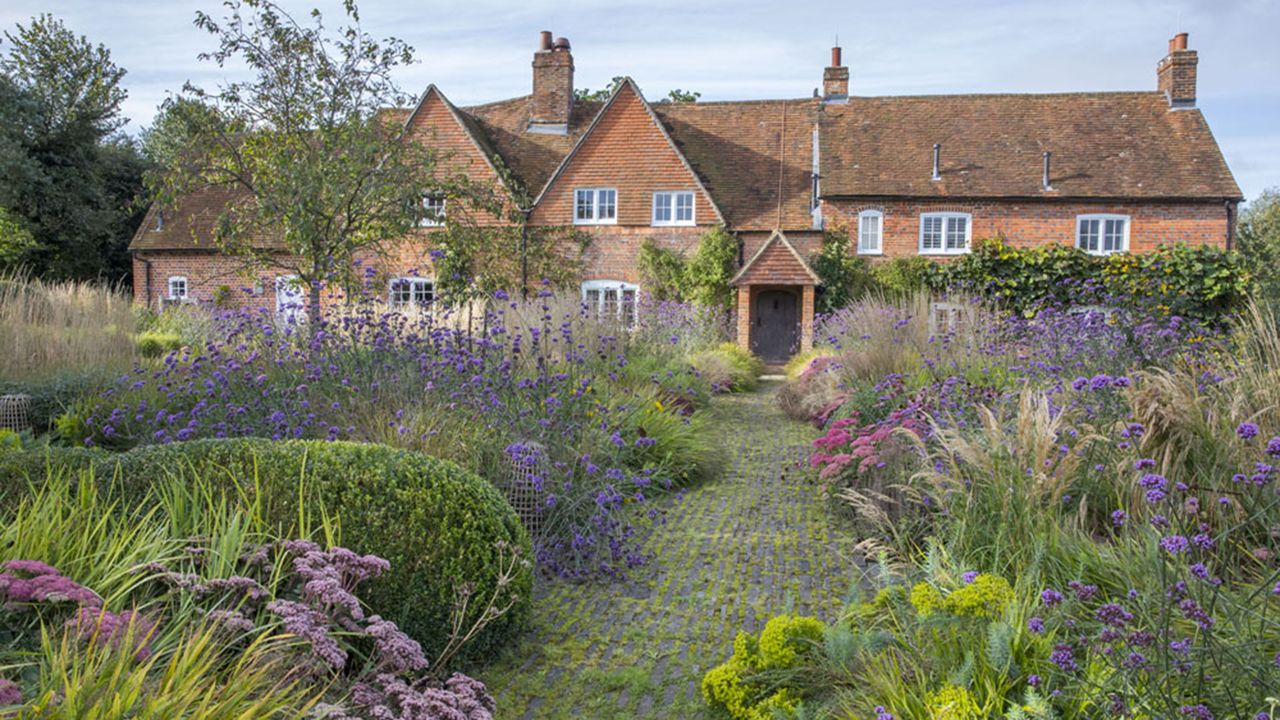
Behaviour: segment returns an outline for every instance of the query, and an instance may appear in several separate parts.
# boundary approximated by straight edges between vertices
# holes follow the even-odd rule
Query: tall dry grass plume
[[[116,368],[127,367],[134,359],[134,317],[129,294],[118,289],[86,282],[45,282],[20,276],[0,277],[0,379],[17,380],[41,379],[69,370],[101,367]]]

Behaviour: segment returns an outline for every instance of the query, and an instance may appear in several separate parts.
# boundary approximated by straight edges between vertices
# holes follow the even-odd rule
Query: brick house
[[[642,289],[635,257],[645,238],[687,254],[710,228],[723,225],[738,238],[738,341],[772,361],[811,345],[815,295],[822,284],[810,265],[826,229],[846,229],[853,250],[874,260],[918,255],[943,258],[967,252],[974,239],[998,236],[1015,245],[1070,242],[1092,253],[1141,252],[1172,243],[1231,245],[1241,194],[1195,101],[1197,56],[1181,32],[1157,67],[1157,90],[1129,92],[862,97],[850,92],[850,74],[837,47],[812,98],[759,101],[650,103],[631,79],[623,80],[604,102],[574,100],[573,59],[568,41],[544,32],[534,57],[531,95],[476,106],[457,107],[435,86],[428,87],[415,108],[395,111],[409,135],[442,152],[440,171],[463,174],[501,189],[529,227],[572,226],[592,236],[580,285],[584,303],[628,318]],[[132,241],[137,302],[202,301],[286,307],[295,297],[286,277],[245,277],[235,260],[211,248],[212,228],[228,197],[209,188],[164,211],[153,207]],[[389,257],[366,259],[385,278],[389,304],[430,301],[434,288],[428,250],[434,223],[428,222]],[[467,212],[440,198],[426,199],[442,215]],[[506,214],[468,219],[480,225],[512,222]]]

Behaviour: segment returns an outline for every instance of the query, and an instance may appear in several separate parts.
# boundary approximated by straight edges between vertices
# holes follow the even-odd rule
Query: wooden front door
[[[754,304],[753,333],[753,350],[759,357],[767,362],[781,362],[789,359],[796,349],[799,332],[798,300],[795,293],[784,290],[768,290],[758,293]]]

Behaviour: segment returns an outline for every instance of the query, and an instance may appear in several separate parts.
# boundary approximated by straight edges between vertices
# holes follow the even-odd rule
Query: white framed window
[[[695,225],[695,197],[693,191],[658,191],[653,194],[653,203],[652,226],[690,226]]]
[[[168,298],[174,300],[184,300],[188,298],[188,293],[189,289],[188,280],[185,276],[172,276],[168,278]]]
[[[389,283],[388,302],[391,307],[422,306],[429,306],[434,299],[434,283],[432,278],[410,277],[397,277],[391,279]]]
[[[882,244],[883,212],[876,210],[864,210],[858,216],[858,236],[857,253],[863,255],[878,255],[883,253]]]
[[[575,190],[575,201],[574,224],[617,224],[617,190],[612,188],[582,188]]]
[[[582,283],[582,299],[586,308],[602,318],[614,318],[621,321],[627,327],[634,325],[636,318],[636,305],[640,286],[634,284],[616,280],[594,280]]]
[[[423,214],[419,221],[419,227],[440,227],[445,225],[446,199],[443,195],[432,194],[424,197],[422,204],[423,208]]]
[[[921,213],[920,219],[919,253],[923,255],[962,254],[969,252],[972,228],[971,215],[967,213],[943,212]]]
[[[1077,216],[1077,231],[1076,246],[1088,253],[1095,255],[1106,255],[1129,251],[1129,217],[1124,215],[1104,214],[1088,214]]]

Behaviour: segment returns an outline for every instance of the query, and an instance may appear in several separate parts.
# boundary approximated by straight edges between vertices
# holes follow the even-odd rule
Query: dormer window
[[[661,191],[653,193],[653,205],[652,226],[690,226],[695,225],[695,206],[694,193],[690,191]]]
[[[612,188],[583,188],[575,190],[575,201],[574,224],[617,224],[617,190]]]
[[[425,197],[422,204],[423,214],[419,221],[419,227],[441,227],[445,225],[446,198],[442,195],[436,194],[432,194]]]
[[[152,230],[154,232],[158,232],[164,229],[164,214],[162,210],[158,210],[155,215],[155,221]]]

